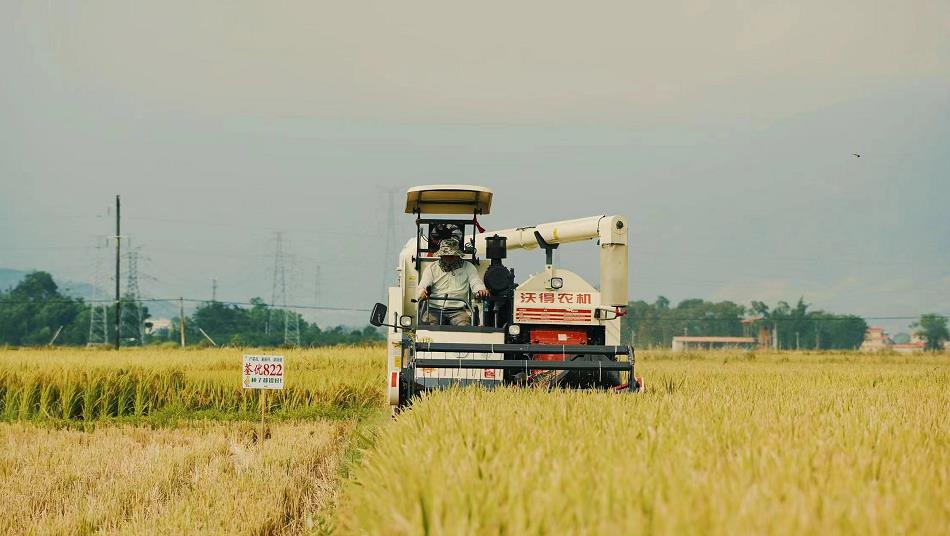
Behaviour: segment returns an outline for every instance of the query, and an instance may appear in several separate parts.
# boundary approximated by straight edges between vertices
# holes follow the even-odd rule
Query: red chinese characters
[[[519,298],[518,302],[521,304],[540,304],[589,305],[593,305],[593,298],[591,293],[552,292],[525,292],[523,291],[519,293]]]

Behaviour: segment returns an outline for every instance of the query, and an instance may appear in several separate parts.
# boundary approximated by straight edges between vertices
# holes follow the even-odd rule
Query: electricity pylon
[[[265,329],[266,334],[277,333],[278,320],[275,316],[275,306],[281,308],[277,310],[282,318],[284,331],[284,345],[299,346],[300,341],[299,330],[299,317],[296,313],[288,314],[287,267],[287,258],[284,251],[283,238],[282,233],[278,232],[275,236],[275,249],[273,275],[271,307],[268,313],[268,317]]]
[[[109,306],[103,284],[105,278],[104,271],[104,252],[105,248],[100,238],[96,238],[96,253],[94,279],[92,283],[92,290],[90,300],[90,325],[87,346],[107,345],[109,341],[108,314]]]
[[[273,272],[272,294],[268,314],[267,321],[265,325],[265,334],[271,334],[276,325],[275,320],[275,308],[277,304],[286,302],[286,276],[284,268],[283,245],[282,233],[278,232],[275,235],[275,250]]]
[[[300,345],[300,338],[299,323],[300,315],[295,311],[288,310],[287,295],[285,291],[283,304],[284,312],[284,345],[296,347]],[[293,290],[299,287],[299,275],[294,257],[291,256],[287,259],[290,265],[290,271],[291,295],[296,296],[297,294]]]
[[[120,336],[126,336],[129,344],[144,345],[145,330],[138,278],[138,252],[130,246],[130,250],[127,255],[128,264],[126,293],[123,299],[128,303],[122,309],[122,315],[120,325]]]

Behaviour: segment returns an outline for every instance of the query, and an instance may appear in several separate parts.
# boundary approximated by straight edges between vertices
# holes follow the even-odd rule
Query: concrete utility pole
[[[800,338],[799,333],[800,332],[796,331],[796,350],[800,350]]]
[[[115,340],[115,349],[119,350],[121,337],[120,328],[121,307],[120,286],[120,273],[121,259],[120,244],[121,240],[120,229],[120,196],[116,194],[116,229],[115,238],[116,244],[115,267],[115,331],[116,335]]]
[[[216,295],[217,283],[215,278],[212,278],[211,283],[212,281],[212,296],[211,301],[214,302],[216,301]]]

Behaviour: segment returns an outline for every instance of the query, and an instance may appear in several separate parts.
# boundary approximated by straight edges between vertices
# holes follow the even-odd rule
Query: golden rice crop
[[[355,426],[354,421],[316,421],[305,423],[282,423],[270,427],[270,436],[262,446],[256,440],[256,427],[251,423],[226,424],[192,423],[174,428],[159,428],[100,426],[95,431],[57,430],[25,423],[0,424],[0,474],[2,478],[0,526],[1,533],[83,534],[97,532],[131,534],[272,534],[307,533],[326,528],[322,521],[337,496],[340,457]]]
[[[491,392],[476,388],[445,391],[427,396],[382,430],[345,492],[338,523],[345,532],[364,534],[463,534],[467,533],[546,534],[829,534],[945,534],[950,520],[950,363],[945,357],[870,357],[857,354],[752,354],[719,352],[708,354],[646,356],[639,365],[649,385],[646,393],[630,395],[507,389]]]
[[[90,421],[103,418],[147,416],[164,409],[182,412],[215,411],[219,417],[256,413],[259,409],[261,390],[244,390],[241,385],[242,349],[209,349],[190,351],[143,348],[116,352],[78,349],[26,350],[0,350],[0,416],[3,420],[54,419]],[[379,407],[385,380],[380,347],[367,347],[279,350],[286,358],[287,376],[285,389],[269,393],[267,401],[271,412],[296,416],[328,414]]]

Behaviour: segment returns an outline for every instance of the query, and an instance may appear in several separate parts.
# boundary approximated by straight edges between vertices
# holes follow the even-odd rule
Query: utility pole
[[[216,295],[217,283],[215,278],[211,278],[212,286],[212,296],[211,301],[214,302],[216,301]]]
[[[115,241],[116,245],[115,266],[115,315],[114,319],[115,323],[115,349],[118,350],[120,346],[120,318],[121,314],[120,289],[120,281],[121,249],[120,244],[121,240],[120,227],[120,196],[116,194],[116,228]]]
[[[800,332],[796,331],[796,350],[800,350],[800,340],[799,333]]]
[[[184,305],[183,297],[180,297],[179,300],[179,317],[180,345],[183,349],[186,343],[185,334],[185,326]]]

